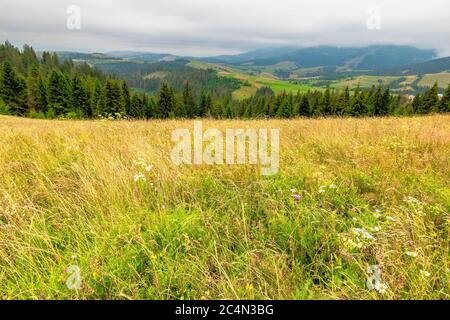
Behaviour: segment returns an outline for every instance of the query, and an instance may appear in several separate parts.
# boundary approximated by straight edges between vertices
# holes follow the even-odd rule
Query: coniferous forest
[[[77,64],[69,58],[61,62],[56,53],[44,52],[38,55],[31,46],[25,45],[21,50],[6,42],[0,46],[0,114],[5,114],[35,118],[55,118],[78,119],[105,118],[115,119],[188,118],[202,117],[225,118],[284,118],[299,117],[348,116],[362,117],[366,116],[409,115],[450,112],[450,85],[445,91],[442,97],[439,96],[437,82],[424,93],[411,96],[392,93],[388,87],[374,86],[369,90],[357,88],[352,90],[346,89],[340,91],[328,88],[321,90],[312,90],[295,94],[282,92],[276,95],[269,87],[260,87],[253,97],[242,100],[232,100],[231,91],[195,88],[195,91],[187,80],[182,90],[176,90],[164,81],[155,96],[131,90],[127,82],[120,76],[107,74],[85,62]]]

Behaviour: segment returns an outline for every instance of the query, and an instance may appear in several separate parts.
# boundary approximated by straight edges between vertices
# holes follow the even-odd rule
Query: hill
[[[250,52],[235,56],[223,56],[215,57],[216,61],[222,61],[231,64],[254,66],[266,66],[288,61],[293,62],[299,67],[305,68],[318,67],[338,67],[346,69],[367,70],[380,70],[410,64],[418,63],[433,59],[436,55],[433,50],[424,50],[409,46],[379,45],[364,47],[346,47],[320,46],[296,49],[291,47],[278,49],[268,49]]]
[[[439,73],[447,71],[450,71],[450,57],[443,57],[445,58],[440,58],[416,64],[412,64],[400,66],[399,67],[382,70],[375,74],[390,75],[415,75],[420,74]]]

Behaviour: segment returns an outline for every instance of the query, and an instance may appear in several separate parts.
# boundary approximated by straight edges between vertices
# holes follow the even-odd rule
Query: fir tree
[[[50,74],[48,79],[47,88],[47,99],[50,109],[53,109],[56,115],[64,114],[68,110],[69,100],[69,90],[66,78],[60,71],[53,70]]]
[[[449,85],[445,92],[444,93],[443,97],[440,102],[439,111],[442,112],[450,112],[450,83]]]
[[[131,99],[128,85],[127,84],[125,81],[122,81],[121,92],[121,110],[122,110],[127,114],[129,115],[131,112]]]
[[[160,89],[158,102],[157,105],[157,113],[160,118],[168,118],[170,113],[174,110],[175,102],[175,100],[173,92],[169,86],[166,82],[163,82]]]
[[[432,112],[436,112],[439,108],[438,86],[436,82],[425,94],[423,98],[422,102],[418,111],[419,114],[426,114]]]
[[[27,102],[28,108],[29,110],[33,110],[39,112],[41,108],[42,109],[39,105],[39,87],[41,78],[40,77],[38,66],[34,63],[29,69],[28,75],[27,78]]]
[[[122,113],[125,111],[122,109],[121,98],[121,91],[119,86],[116,81],[110,78],[107,81],[104,88],[103,95],[102,112],[109,116],[115,117],[118,113]]]
[[[74,76],[71,83],[71,87],[70,106],[71,111],[77,114],[80,114],[88,118],[92,117],[93,113],[89,99],[88,92],[86,88],[83,84],[81,80],[78,76]]]
[[[2,67],[0,77],[0,97],[8,107],[11,114],[16,115],[24,115],[26,111],[26,84],[24,79],[18,75],[9,62],[5,61]]]
[[[307,94],[303,95],[302,94],[298,110],[298,114],[301,116],[302,116],[306,117],[310,115],[310,112],[309,99]]]
[[[190,87],[189,82],[186,82],[184,88],[182,101],[183,99],[183,107],[180,116],[185,116],[191,118],[195,116],[195,103],[191,88]]]

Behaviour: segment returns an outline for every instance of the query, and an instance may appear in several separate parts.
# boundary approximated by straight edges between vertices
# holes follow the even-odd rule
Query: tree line
[[[60,60],[55,53],[44,52],[39,57],[32,47],[25,45],[22,52],[7,42],[0,46],[0,113],[37,118],[70,118],[79,119],[102,118],[134,118],[138,119],[211,117],[218,118],[277,118],[331,116],[375,116],[425,114],[440,112],[450,112],[450,85],[441,98],[438,93],[438,84],[434,85],[424,93],[412,97],[404,95],[392,94],[389,88],[373,87],[369,90],[356,89],[334,90],[328,88],[324,90],[312,90],[295,94],[283,92],[276,95],[269,87],[260,87],[252,97],[242,100],[233,100],[230,93],[218,94],[209,90],[194,91],[188,81],[184,83],[182,91],[171,88],[167,82],[162,83],[156,96],[131,91],[126,81],[107,75],[86,63],[75,63],[70,59]]]

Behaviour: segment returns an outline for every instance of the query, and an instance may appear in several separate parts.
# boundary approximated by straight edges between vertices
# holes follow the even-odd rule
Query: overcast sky
[[[204,56],[208,55],[237,53],[256,48],[289,45],[307,46],[318,45],[359,46],[374,44],[406,44],[426,48],[437,49],[441,56],[450,55],[450,0],[444,0],[284,0],[69,0],[0,0],[0,41],[8,40],[18,46],[28,43],[39,49],[87,51],[133,50]],[[71,5],[77,5],[81,10],[81,28],[73,30],[67,29],[67,8]],[[380,10],[379,20],[374,6]]]

